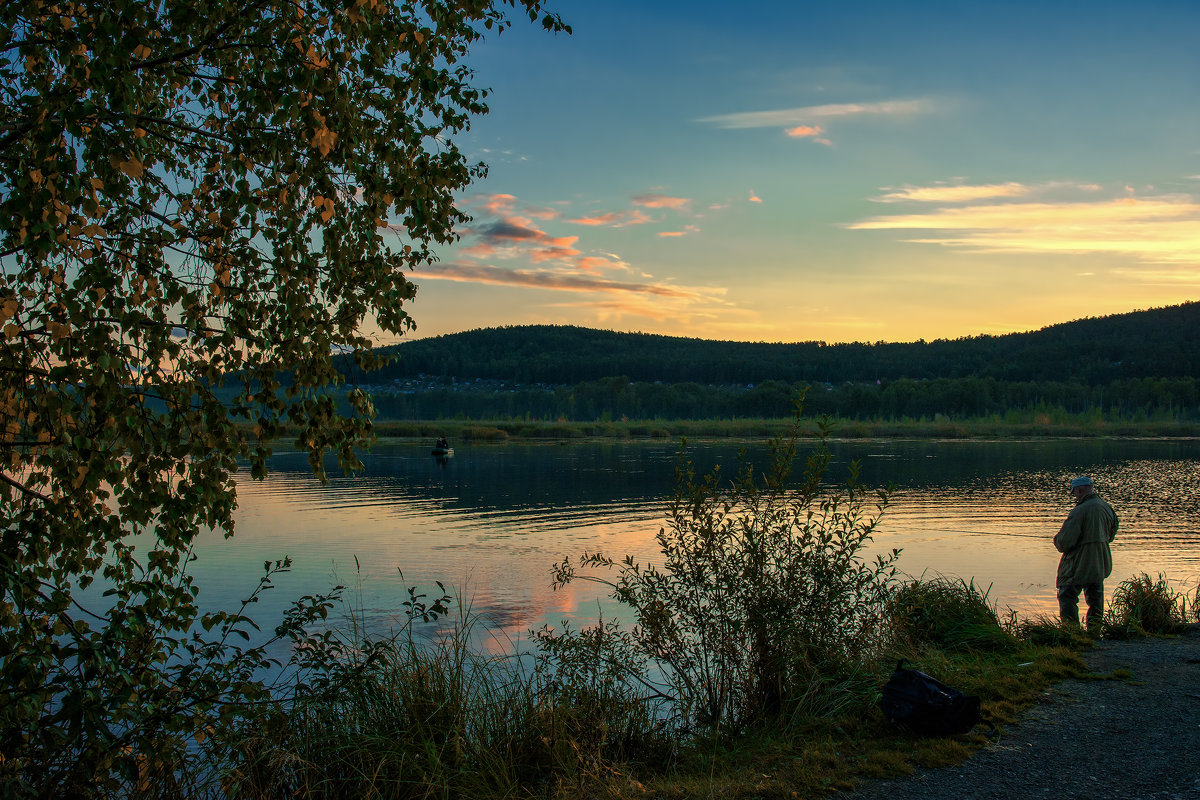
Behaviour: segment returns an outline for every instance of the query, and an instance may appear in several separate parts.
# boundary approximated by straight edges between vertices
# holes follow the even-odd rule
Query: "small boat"
[[[453,448],[447,447],[436,447],[432,449],[431,453],[434,457],[441,458],[448,458],[454,454]]]

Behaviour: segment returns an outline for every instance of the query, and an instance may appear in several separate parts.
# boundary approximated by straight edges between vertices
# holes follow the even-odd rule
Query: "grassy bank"
[[[804,459],[797,452],[804,428],[793,418],[784,434],[771,441],[769,466],[702,475],[683,465],[653,565],[593,551],[552,565],[555,588],[586,581],[603,586],[630,624],[606,618],[580,627],[568,622],[530,632],[530,652],[476,645],[484,621],[464,608],[445,616],[448,596],[432,601],[410,589],[407,626],[387,639],[369,641],[357,627],[312,640],[298,655],[309,678],[299,692],[240,729],[216,732],[229,764],[221,780],[224,794],[241,797],[516,798],[817,798],[866,780],[959,761],[989,741],[984,725],[958,736],[922,737],[884,718],[878,704],[882,687],[900,659],[981,701],[984,718],[1003,729],[1057,680],[1085,672],[1080,650],[1090,642],[1079,629],[1000,613],[975,583],[952,579],[902,581],[894,565],[899,553],[868,555],[873,531],[888,501],[887,491],[868,491],[852,477],[834,490],[821,481],[830,460],[827,428]],[[1117,587],[1102,634],[1123,637],[1166,631],[1196,617],[1200,594],[1176,595],[1165,582],[1142,577]]]
[[[956,764],[986,744],[992,734],[983,724],[967,735],[920,738],[886,721],[877,706],[880,689],[898,657],[981,700],[983,716],[1002,731],[1058,680],[1089,675],[1079,654],[1092,640],[1049,621],[1001,617],[973,583],[941,579],[894,586],[884,607],[886,634],[873,658],[809,691],[808,701],[789,712],[758,717],[734,733],[707,726],[685,731],[618,682],[583,685],[547,673],[527,657],[472,648],[481,619],[460,608],[431,640],[411,627],[387,642],[347,648],[325,691],[314,692],[229,744],[239,760],[222,782],[226,794],[245,797],[504,798],[819,798],[866,780],[906,775],[916,768]],[[1141,612],[1128,605],[1113,606],[1105,630],[1119,636],[1167,633],[1197,614],[1194,602],[1143,576],[1122,593],[1141,597]],[[1166,605],[1174,609],[1159,627],[1146,629],[1147,607],[1159,611]]]
[[[674,420],[571,422],[504,420],[438,420],[410,421],[376,420],[375,431],[381,437],[433,439],[443,434],[455,442],[502,442],[508,440],[564,440],[598,438],[623,440],[646,439],[768,438],[782,434],[791,424],[789,419],[740,419],[736,420]],[[938,420],[863,421],[838,419],[833,421],[837,439],[903,438],[924,439],[1009,439],[1118,437],[1141,438],[1200,438],[1200,422],[1087,419],[1028,419],[1020,418],[990,418],[958,421]]]

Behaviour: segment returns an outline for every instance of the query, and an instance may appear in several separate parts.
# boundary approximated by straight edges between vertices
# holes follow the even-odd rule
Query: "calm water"
[[[432,589],[439,579],[511,637],[564,616],[595,618],[600,593],[590,584],[551,591],[549,569],[556,560],[593,550],[654,560],[654,544],[672,489],[677,442],[610,444],[514,444],[457,448],[454,456],[442,465],[429,455],[429,443],[381,444],[365,457],[366,471],[350,479],[334,475],[324,487],[310,477],[303,454],[278,454],[269,480],[240,484],[237,536],[227,541],[212,537],[199,548],[195,568],[205,605],[227,608],[252,590],[265,560],[291,555],[295,566],[253,610],[253,617],[269,630],[289,599],[345,583],[348,597],[373,624],[393,620],[410,584]],[[895,493],[874,538],[877,549],[903,548],[900,567],[910,575],[938,573],[975,580],[999,606],[1029,613],[1056,609],[1053,583],[1058,557],[1050,541],[1071,506],[1066,483],[1075,474],[1090,474],[1121,519],[1109,588],[1134,573],[1166,574],[1177,587],[1195,586],[1200,577],[1200,441],[835,442],[831,479],[843,475],[850,461],[859,460],[867,486],[894,485]],[[689,444],[698,467],[736,468],[738,445]]]

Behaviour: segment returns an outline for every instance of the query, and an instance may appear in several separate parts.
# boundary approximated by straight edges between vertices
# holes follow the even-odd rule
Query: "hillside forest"
[[[1194,303],[1069,322],[1026,333],[904,343],[750,343],[607,331],[568,326],[518,326],[484,329],[412,341],[384,350],[391,363],[368,374],[342,363],[347,384],[369,390],[380,419],[507,419],[589,421],[609,420],[778,418],[789,414],[797,388],[808,387],[806,412],[856,420],[964,419],[1033,411],[1102,415],[1126,420],[1200,420],[1200,303]]]

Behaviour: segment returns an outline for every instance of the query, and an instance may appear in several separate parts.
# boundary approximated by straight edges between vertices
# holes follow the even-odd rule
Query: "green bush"
[[[791,479],[800,427],[798,414],[788,434],[771,441],[771,464],[761,476],[745,461],[732,481],[723,482],[719,469],[700,479],[682,454],[668,523],[656,536],[662,562],[643,566],[627,556],[619,562],[601,553],[584,554],[577,562],[566,559],[554,567],[555,587],[585,579],[608,586],[614,599],[631,610],[637,622],[630,630],[611,622],[581,630],[548,628],[534,634],[543,656],[565,681],[579,685],[618,683],[638,692],[683,732],[735,733],[758,721],[785,713],[810,712],[839,704],[827,688],[860,671],[882,641],[882,625],[898,550],[868,562],[863,552],[887,502],[887,491],[876,493],[874,511],[867,512],[868,492],[858,484],[856,465],[844,487],[832,491],[821,482],[830,460],[827,423],[823,421],[799,484]],[[616,570],[611,580],[600,572]]]

